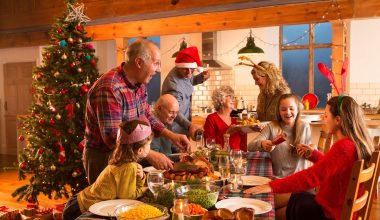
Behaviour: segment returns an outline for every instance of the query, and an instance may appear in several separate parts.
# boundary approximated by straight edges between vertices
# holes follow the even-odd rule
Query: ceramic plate
[[[228,209],[233,212],[234,211],[240,208],[246,207],[249,208],[253,208],[255,211],[255,215],[266,213],[272,210],[272,207],[270,203],[263,201],[255,199],[247,198],[243,198],[238,197],[234,198],[226,199],[220,201],[215,204],[216,209],[224,208]]]
[[[143,171],[148,173],[154,171],[158,171],[163,172],[166,170],[158,170],[152,166],[147,167],[143,168]]]
[[[115,216],[115,210],[121,205],[129,205],[133,206],[135,205],[142,204],[144,203],[136,200],[122,199],[117,199],[115,200],[108,200],[96,203],[91,206],[90,205],[89,211],[94,214],[102,216]]]
[[[266,177],[256,176],[241,176],[242,182],[243,180],[243,185],[247,186],[251,186],[262,185],[267,183],[271,181],[272,180]]]

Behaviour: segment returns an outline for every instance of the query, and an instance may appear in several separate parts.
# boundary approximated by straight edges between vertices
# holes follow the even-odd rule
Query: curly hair
[[[282,74],[278,68],[272,63],[265,61],[260,61],[262,62],[258,63],[259,68],[255,66],[253,67],[251,72],[252,76],[256,76],[265,77],[267,78],[265,87],[264,92],[264,93],[268,94],[273,95],[277,92],[284,93],[290,93],[291,91],[286,81],[283,77]]]
[[[213,91],[212,96],[212,102],[216,111],[218,111],[222,108],[223,104],[223,99],[225,95],[229,95],[234,96],[234,90],[229,86],[223,85]]]
[[[365,117],[362,109],[353,98],[349,96],[345,96],[341,97],[340,104],[337,96],[328,100],[326,104],[330,106],[330,111],[333,116],[340,116],[342,121],[341,128],[343,135],[347,136],[354,142],[358,156],[358,159],[364,159],[367,166],[371,156],[374,149],[373,143],[368,132],[364,119]]]
[[[152,140],[153,136],[154,135],[149,136],[143,140],[136,142],[132,144],[117,144],[117,145],[112,155],[112,157],[109,161],[109,165],[114,165],[119,166],[127,162],[134,162],[138,161],[137,153],[140,148],[144,146],[150,141]],[[140,120],[133,120],[129,121],[125,121],[121,123],[119,127],[125,132],[128,134],[130,134],[135,130],[137,126],[141,124],[143,125],[150,126],[147,122]]]

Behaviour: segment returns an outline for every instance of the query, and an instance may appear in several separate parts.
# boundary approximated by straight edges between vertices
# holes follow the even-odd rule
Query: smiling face
[[[233,94],[223,94],[222,106],[226,109],[233,110],[234,108],[235,102],[235,98]]]
[[[178,102],[176,103],[167,103],[167,105],[164,105],[158,106],[158,113],[160,120],[162,123],[171,125],[176,117],[179,111],[179,107]]]
[[[137,82],[139,83],[148,84],[149,82],[155,74],[161,71],[161,59],[160,52],[156,46],[152,45],[151,44],[149,52],[150,54],[150,59],[149,57],[144,59],[145,58],[140,57],[136,58],[141,70],[139,74],[138,73]]]
[[[184,78],[190,79],[192,77],[195,70],[195,68],[178,68],[177,66],[178,72],[179,72],[181,77]]]
[[[258,74],[253,70],[251,72],[253,78],[255,82],[255,85],[259,86],[260,90],[264,90],[264,89],[266,85],[266,79],[268,79],[264,76],[261,76]]]
[[[281,118],[285,125],[287,125],[293,127],[295,123],[297,117],[299,113],[299,109],[298,108],[297,103],[294,98],[290,97],[281,100],[279,106],[279,113]]]

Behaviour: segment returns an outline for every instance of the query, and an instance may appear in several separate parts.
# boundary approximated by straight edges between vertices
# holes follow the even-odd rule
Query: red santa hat
[[[175,62],[175,66],[179,68],[197,68],[199,72],[203,72],[203,68],[201,63],[198,51],[196,47],[188,47],[178,52]]]

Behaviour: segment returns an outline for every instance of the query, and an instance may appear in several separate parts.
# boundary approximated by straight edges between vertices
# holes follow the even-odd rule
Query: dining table
[[[255,151],[257,152],[246,152],[247,164],[246,171],[246,175],[251,176],[256,176],[265,177],[271,179],[273,179],[272,161],[269,153],[265,152]],[[231,188],[226,186],[224,188],[223,186],[219,195],[219,201],[228,198],[233,198],[237,197],[246,198],[250,198],[260,200],[269,203],[272,207],[271,211],[259,215],[255,215],[255,219],[271,220],[275,220],[274,197],[274,193],[266,193],[254,195],[250,194],[244,194],[243,191],[248,188],[253,186],[244,186],[240,192],[235,192],[229,189]]]
[[[258,176],[273,179],[272,164],[271,158],[269,153],[256,151],[257,152],[245,152],[244,155],[247,160],[246,173],[245,175],[250,176]],[[229,185],[227,184],[220,188],[221,189],[219,194],[218,201],[220,201],[231,198],[250,198],[263,201],[269,203],[272,208],[271,210],[262,214],[255,215],[255,219],[264,220],[275,220],[274,197],[274,193],[267,193],[254,195],[250,194],[244,194],[243,190],[253,186],[243,186],[243,188],[240,192],[236,192],[230,189]],[[87,220],[112,219],[116,219],[111,217],[98,216],[90,212],[86,212],[81,215],[76,219]],[[215,207],[212,208],[215,209]]]

